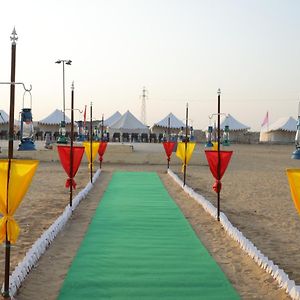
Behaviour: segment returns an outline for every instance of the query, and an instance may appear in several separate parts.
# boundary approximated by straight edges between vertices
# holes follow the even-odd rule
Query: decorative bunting
[[[87,141],[86,141],[82,143],[85,149],[85,151],[87,158],[89,162],[89,169],[93,168],[93,163],[95,159],[98,152],[99,144],[99,142],[92,142],[92,162],[91,159],[91,143]]]
[[[178,142],[177,147],[176,156],[181,160],[183,164],[182,168],[184,168],[184,166],[188,165],[189,162],[191,158],[195,147],[195,143],[193,142],[186,142],[188,143],[182,142]]]
[[[300,214],[300,169],[288,169],[286,170],[290,188],[292,198],[294,202],[294,204],[299,214]]]
[[[73,188],[76,189],[76,183],[74,179],[73,179],[75,176],[77,172],[80,165],[85,148],[80,146],[74,146],[72,147],[73,151],[73,168],[72,166],[73,171],[71,175],[70,172],[70,155],[71,147],[67,146],[57,146],[57,148],[60,160],[63,167],[65,171],[69,177],[66,181],[65,188],[69,188],[71,184]]]
[[[218,176],[218,151],[206,150],[205,152],[207,160],[209,164],[210,169],[213,176],[216,180],[213,186],[213,188],[216,193],[220,192],[222,186],[221,181],[222,178],[226,170],[232,155],[233,151],[220,151],[220,176]]]
[[[7,240],[12,243],[15,243],[18,237],[20,229],[18,223],[14,220],[13,216],[16,210],[19,206],[28,189],[39,162],[36,160],[21,160],[11,159],[9,179],[9,184],[8,181],[8,170],[9,160],[5,159],[0,161],[0,212],[3,216],[0,220],[0,243],[6,240],[6,234],[7,236]]]
[[[100,142],[98,150],[99,158],[99,159],[101,163],[103,161],[103,157],[106,150],[107,144],[107,142]]]
[[[175,142],[167,141],[168,142],[163,142],[163,144],[165,151],[168,161],[170,161],[171,156],[175,145],[176,144]]]

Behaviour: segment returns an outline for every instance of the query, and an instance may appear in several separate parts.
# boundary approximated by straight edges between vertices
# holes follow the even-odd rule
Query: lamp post
[[[55,63],[59,64],[62,63],[63,69],[63,119],[60,124],[59,135],[59,139],[58,137],[57,143],[62,144],[67,144],[66,132],[65,125],[66,127],[65,118],[65,64],[70,65],[71,65],[72,61],[70,60],[57,60]]]

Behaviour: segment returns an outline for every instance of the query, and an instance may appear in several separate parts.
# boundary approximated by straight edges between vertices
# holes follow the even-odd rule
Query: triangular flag
[[[193,142],[186,142],[188,143],[182,142],[178,142],[177,147],[176,156],[181,159],[182,163],[183,163],[183,167],[188,164],[191,158],[195,147],[195,143]]]
[[[300,214],[300,169],[288,169],[286,170],[290,187],[291,195],[294,202],[294,204],[299,214]]]
[[[73,179],[75,176],[77,172],[80,165],[85,148],[80,146],[74,146],[72,147],[73,151],[73,167],[72,174],[70,174],[70,157],[71,147],[69,146],[58,146],[57,148],[59,155],[61,163],[63,167],[69,178],[68,178],[66,182],[66,186],[68,188],[71,183],[73,187],[76,188],[76,183],[74,179]]]
[[[164,145],[165,152],[167,156],[167,157],[169,161],[172,154],[174,147],[176,143],[175,142],[167,141],[168,142],[163,142],[163,147]]]
[[[89,162],[89,168],[93,167],[93,163],[95,159],[98,152],[99,144],[99,142],[92,142],[92,161],[91,158],[91,143],[89,142],[84,142],[82,143],[85,148],[85,152],[88,160]]]
[[[11,243],[15,243],[18,237],[19,233],[19,227],[13,217],[16,210],[19,206],[22,200],[28,189],[39,162],[36,160],[23,160],[11,159],[9,179],[8,193],[7,194],[8,175],[8,171],[9,159],[0,160],[0,212],[3,216],[0,220],[0,244],[6,239],[6,227],[7,229],[7,235],[8,239]]]
[[[106,150],[107,144],[107,142],[100,142],[99,149],[98,147],[99,160],[102,161],[103,159],[104,154]]]

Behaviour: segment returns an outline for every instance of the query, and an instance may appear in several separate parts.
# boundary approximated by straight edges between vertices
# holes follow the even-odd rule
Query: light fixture
[[[223,138],[222,145],[225,146],[230,146],[229,135],[229,125],[225,125],[224,131],[223,134]]]
[[[206,148],[213,147],[212,140],[212,136],[213,128],[212,126],[208,126],[208,129],[206,135],[206,139],[207,141],[205,145]]]

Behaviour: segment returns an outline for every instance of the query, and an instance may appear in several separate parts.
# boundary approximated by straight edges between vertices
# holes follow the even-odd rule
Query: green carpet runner
[[[126,299],[130,300],[157,299],[200,299],[211,300],[239,299],[238,295],[216,263],[199,240],[179,209],[170,197],[156,173],[144,172],[115,172],[94,216],[84,239],[68,272],[59,296],[59,300],[66,299]]]

